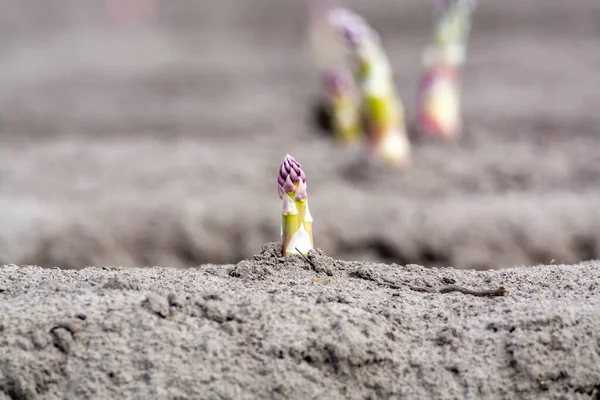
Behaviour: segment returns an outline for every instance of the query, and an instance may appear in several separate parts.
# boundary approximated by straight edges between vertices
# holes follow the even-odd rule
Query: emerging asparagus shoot
[[[323,74],[323,93],[324,101],[329,117],[332,130],[335,136],[343,143],[353,143],[360,139],[362,132],[360,124],[359,102],[354,80],[352,74],[344,69],[325,71]]]
[[[301,165],[292,156],[288,154],[281,163],[278,173],[277,179],[279,196],[282,201],[281,241],[282,249],[283,256],[300,253],[306,256],[313,246],[312,224],[313,220],[308,207],[306,177]]]
[[[307,0],[308,10],[308,28],[311,50],[314,60],[320,70],[321,79],[320,84],[320,106],[328,128],[341,143],[351,143],[360,139],[362,133],[360,125],[359,100],[354,79],[345,62],[347,50],[344,45],[343,41],[328,21],[328,16],[331,10],[340,6],[343,0]]]
[[[393,80],[393,72],[388,58],[383,48],[378,34],[363,18],[351,11],[344,8],[337,8],[330,13],[330,21],[337,31],[343,38],[350,52],[354,67],[354,74],[360,89],[360,101],[361,117],[366,135],[367,145],[370,156],[387,164],[400,166],[410,163],[410,143],[407,135],[403,105],[396,91]]]
[[[467,43],[471,25],[471,15],[475,4],[475,0],[438,0],[437,18],[434,33],[434,41],[423,50],[423,72],[418,86],[417,97],[417,110],[416,125],[420,133],[424,134],[447,137],[452,137],[457,135],[461,129],[460,92],[461,87],[460,80],[461,70],[465,60]]]

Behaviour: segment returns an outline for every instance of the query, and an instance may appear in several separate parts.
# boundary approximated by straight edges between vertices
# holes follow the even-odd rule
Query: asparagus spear
[[[367,148],[371,157],[388,164],[401,166],[410,163],[410,143],[407,136],[403,103],[397,93],[393,80],[393,73],[388,57],[383,48],[379,34],[359,15],[345,8],[338,8],[331,12],[330,21],[344,40],[350,52],[354,68],[354,75],[359,85],[361,101],[360,107],[362,120],[366,136]]]
[[[476,3],[472,0],[439,0],[437,11],[433,42],[424,49],[422,62],[424,70],[418,85],[416,126],[420,133],[446,137],[452,137],[457,135],[461,129],[460,93],[461,85],[460,81],[462,67],[465,62],[467,43],[471,27],[471,15]]]
[[[306,256],[313,247],[312,224],[313,220],[308,207],[306,177],[301,165],[291,155],[287,154],[280,166],[277,177],[279,198],[283,201],[282,208],[281,239],[283,256],[300,253]]]
[[[321,92],[320,107],[327,121],[326,125],[331,129],[334,136],[342,143],[350,143],[358,141],[362,135],[362,130],[360,125],[359,100],[356,85],[353,77],[345,62],[347,49],[345,48],[342,40],[328,21],[328,14],[344,2],[340,0],[307,0],[309,14],[308,19],[308,29],[311,48],[313,57],[320,71],[321,78],[320,85]]]

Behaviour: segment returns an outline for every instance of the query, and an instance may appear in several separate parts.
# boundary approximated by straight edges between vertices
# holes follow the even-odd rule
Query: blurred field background
[[[0,0],[0,261],[77,268],[89,265],[176,266],[236,262],[258,252],[264,243],[279,240],[280,203],[275,182],[277,167],[287,152],[302,162],[307,175],[316,246],[338,258],[482,269],[542,263],[570,263],[600,257],[600,24],[600,3],[596,0],[481,0],[475,12],[464,81],[463,103],[465,134],[456,143],[416,142],[412,169],[366,176],[352,168],[358,150],[341,148],[313,125],[311,114],[318,92],[318,74],[307,50],[304,1],[224,0],[214,2],[142,0]],[[394,67],[397,86],[411,117],[423,45],[431,38],[433,1],[365,0],[348,2],[380,32]]]

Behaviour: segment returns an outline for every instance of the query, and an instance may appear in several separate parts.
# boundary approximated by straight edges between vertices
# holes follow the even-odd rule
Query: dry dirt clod
[[[53,342],[56,347],[65,354],[69,354],[71,350],[74,341],[73,340],[72,334],[69,330],[62,326],[52,328],[50,332],[53,337]]]
[[[180,297],[176,294],[174,293],[169,293],[168,297],[167,295],[167,300],[170,307],[181,307],[184,305],[183,304]]]
[[[379,272],[375,271],[373,267],[364,265],[366,266],[361,266],[350,272],[349,271],[349,276],[366,280],[375,281],[379,281]]]
[[[143,302],[141,306],[149,311],[162,318],[167,318],[169,314],[169,303],[167,298],[158,295],[154,293],[150,293]]]
[[[47,333],[43,331],[39,330],[36,330],[36,331],[32,333],[31,340],[36,349],[42,349],[46,347],[49,343],[50,339]]]
[[[228,275],[232,277],[242,278],[246,279],[255,280],[263,280],[272,274],[271,268],[267,265],[258,264],[251,262],[247,260],[242,260],[233,267],[228,271]]]
[[[53,337],[53,342],[56,347],[64,353],[67,354],[71,351],[74,340],[73,335],[84,330],[85,326],[80,322],[66,322],[55,325],[50,331]],[[43,345],[43,338],[41,342]]]
[[[308,252],[308,256],[303,255],[298,249],[295,249],[299,252],[299,256],[310,266],[312,270],[318,273],[324,273],[329,276],[334,276],[335,261],[329,257],[325,256],[319,251],[311,250]]]
[[[103,286],[104,289],[125,290],[140,290],[140,285],[138,281],[134,279],[132,280],[128,280],[122,277],[118,276],[114,276],[109,279]]]

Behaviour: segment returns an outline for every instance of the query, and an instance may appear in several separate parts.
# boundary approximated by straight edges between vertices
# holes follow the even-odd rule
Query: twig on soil
[[[437,293],[444,294],[456,291],[466,294],[475,296],[484,297],[488,297],[505,296],[507,292],[505,286],[500,286],[496,289],[489,289],[475,290],[462,287],[455,285],[451,285],[443,287],[439,289],[424,287],[410,286],[409,284],[409,288],[414,291],[430,293]],[[377,282],[381,286],[386,286],[392,289],[399,289],[403,286],[387,282]]]
[[[316,270],[317,269],[317,265],[311,260],[306,256],[296,247],[295,249],[297,250],[299,255]]]
[[[402,285],[395,284],[390,282],[376,282],[381,286],[386,286],[392,289],[401,289],[402,287]]]
[[[458,291],[465,294],[469,294],[475,296],[488,296],[492,297],[497,296],[503,296],[506,294],[506,290],[504,286],[500,286],[496,289],[472,290],[467,288],[463,288],[455,285],[450,285],[439,290],[440,293],[448,293],[454,291]]]

